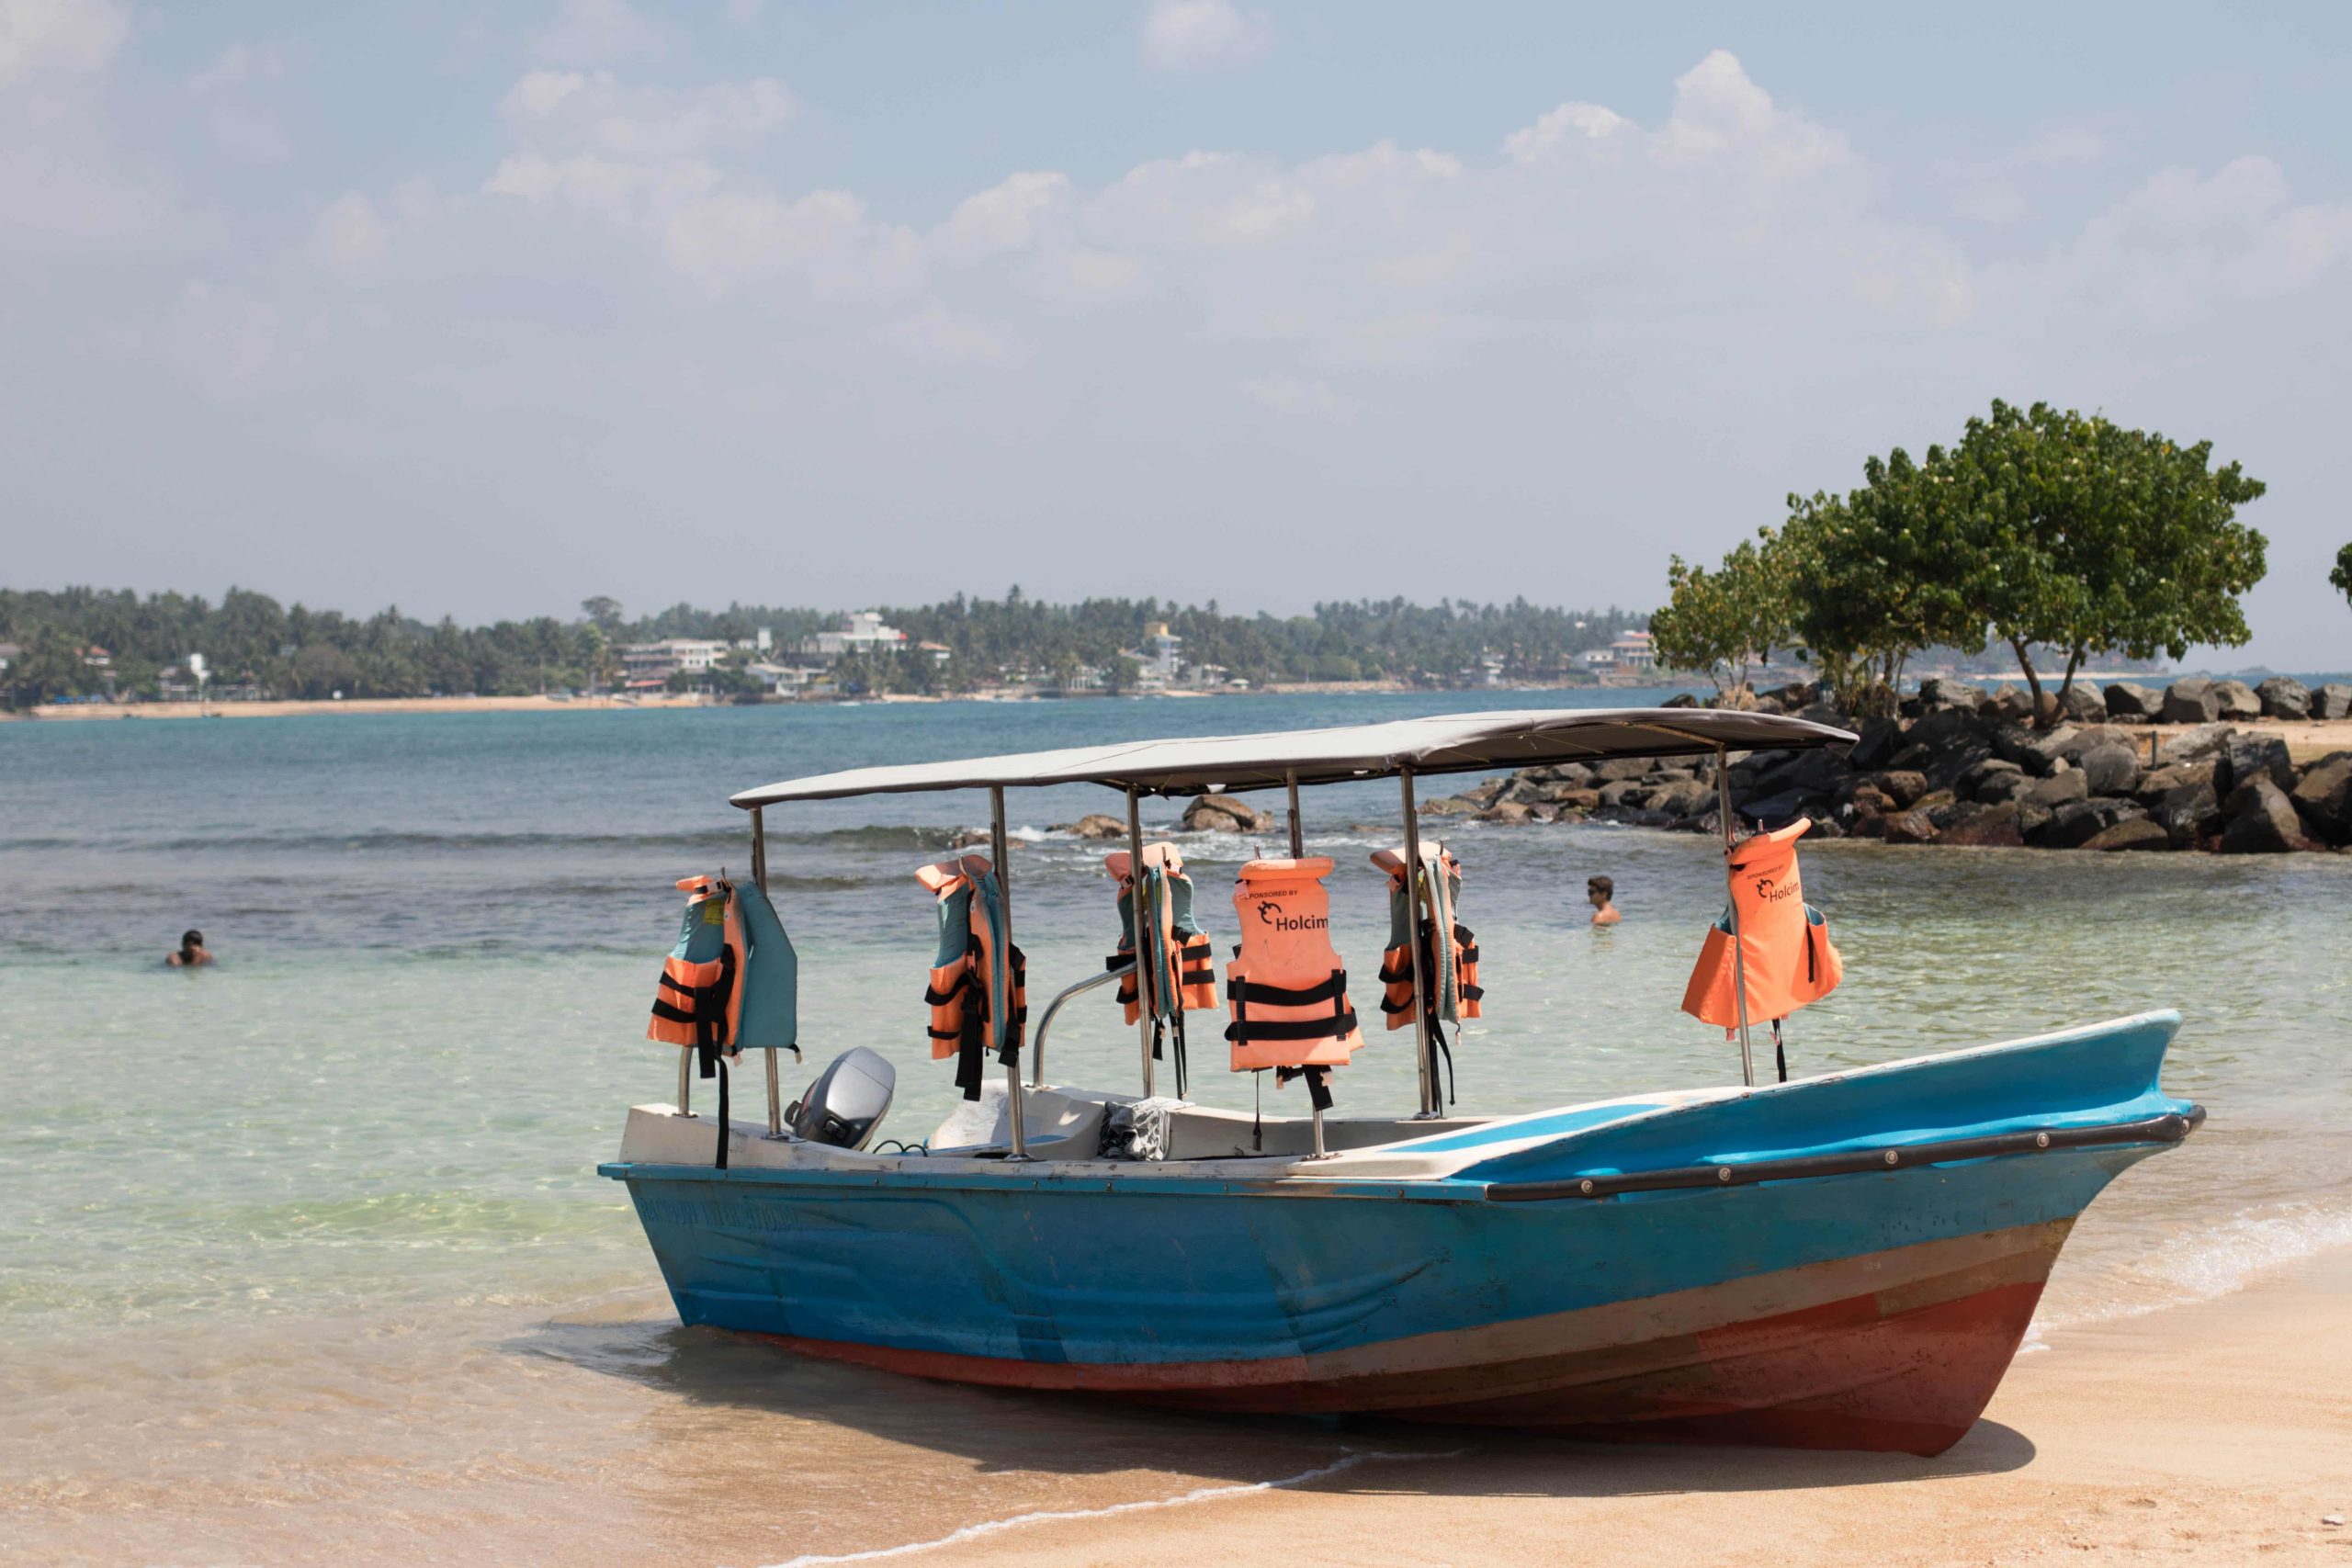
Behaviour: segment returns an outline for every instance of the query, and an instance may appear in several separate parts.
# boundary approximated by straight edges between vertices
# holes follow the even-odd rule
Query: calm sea
[[[329,1562],[362,1540],[385,1557],[764,1562],[888,1547],[1032,1508],[1116,1502],[1308,1470],[1363,1439],[1330,1425],[1212,1423],[897,1381],[677,1327],[621,1190],[594,1176],[630,1103],[671,1097],[675,1056],[640,1038],[659,959],[675,932],[677,876],[749,863],[734,789],[810,772],[1119,738],[1349,722],[1481,705],[1454,694],[0,725],[0,1559]],[[1812,1071],[1982,1043],[2162,1005],[2187,1015],[2167,1082],[2213,1112],[2188,1148],[2140,1167],[2088,1213],[2045,1300],[2044,1324],[2077,1322],[2226,1291],[2284,1261],[2352,1240],[2352,857],[2074,856],[1826,843],[1807,850],[1806,884],[1847,958],[1845,987],[1791,1028],[1795,1069]],[[1736,1053],[1676,1007],[1722,885],[1709,841],[1631,829],[1448,826],[1485,959],[1489,1016],[1458,1049],[1461,1107],[1495,1111],[1736,1076]],[[944,794],[771,810],[771,887],[802,954],[804,1073],[852,1043],[882,1050],[901,1073],[888,1134],[923,1134],[953,1103],[948,1065],[928,1059],[921,998],[934,919],[911,870],[987,814],[984,797]],[[1054,829],[1117,798],[1075,788],[1012,797],[1014,909],[1037,997],[1096,971],[1116,931],[1101,850]],[[1393,784],[1308,793],[1309,848],[1332,856],[1336,942],[1359,973],[1376,966],[1386,907],[1366,854],[1397,837]],[[1135,1042],[1100,993],[1072,1005],[1052,1043],[1054,1077],[1125,1086]],[[1184,840],[1212,931],[1229,928],[1227,871],[1281,836]],[[1341,1108],[1409,1108],[1410,1059],[1382,1043],[1343,1076]],[[1626,923],[1598,934],[1583,923],[1583,879],[1613,875]],[[201,927],[221,962],[192,975],[160,963],[185,927]],[[1252,1090],[1202,1052],[1195,1098],[1246,1108]]]

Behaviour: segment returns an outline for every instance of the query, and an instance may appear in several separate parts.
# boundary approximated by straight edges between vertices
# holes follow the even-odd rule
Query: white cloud
[[[1007,367],[1022,364],[1031,357],[1034,349],[1021,335],[1003,324],[958,314],[934,299],[912,314],[887,323],[876,331],[876,338],[918,363],[938,367],[967,365]]]
[[[624,0],[562,0],[553,19],[530,39],[535,58],[561,65],[599,65],[657,59],[665,51],[665,39],[660,28]]]
[[[371,279],[381,265],[390,238],[391,226],[366,195],[351,190],[323,208],[314,221],[306,252],[312,263],[346,284]]]
[[[533,70],[519,79],[501,102],[500,112],[509,118],[543,118],[587,86],[589,78],[580,72]],[[599,80],[608,82],[612,78],[600,72]]]
[[[76,75],[97,71],[108,62],[130,30],[128,9],[112,0],[8,0],[0,6],[0,89],[43,75]]]
[[[1362,407],[1360,400],[1338,391],[1326,380],[1304,378],[1288,374],[1272,374],[1242,380],[1238,389],[1246,399],[1270,412],[1290,418],[1298,418],[1331,424],[1353,423]]]
[[[923,273],[921,241],[906,229],[870,222],[861,201],[847,193],[820,190],[792,200],[757,192],[719,190],[684,204],[668,216],[662,229],[659,248],[673,268],[714,298],[751,286],[788,277],[797,281],[808,301],[888,301],[903,298],[922,285]]]
[[[1247,62],[1263,55],[1273,44],[1272,19],[1262,11],[1242,11],[1229,0],[1155,0],[1144,17],[1141,38],[1146,58],[1161,69],[1175,71],[1201,70]]]
[[[944,257],[953,264],[967,265],[1006,252],[1027,250],[1038,242],[1049,216],[1068,211],[1072,186],[1067,175],[1057,172],[1022,172],[962,201],[932,238]]]
[[[258,82],[278,80],[286,74],[286,59],[282,47],[274,43],[255,45],[239,41],[227,44],[206,67],[188,77],[188,87],[200,94],[217,93]]]
[[[774,79],[762,78],[680,89],[625,85],[611,73],[533,70],[519,79],[500,102],[500,115],[524,140],[549,148],[590,148],[624,158],[656,159],[684,157],[761,135],[784,126],[797,110],[794,96]]]
[[[1538,118],[1532,125],[1509,134],[1503,144],[1506,154],[1516,163],[1530,164],[1550,157],[1578,154],[1596,155],[1613,151],[1635,129],[1631,122],[1602,106],[1569,101]]]

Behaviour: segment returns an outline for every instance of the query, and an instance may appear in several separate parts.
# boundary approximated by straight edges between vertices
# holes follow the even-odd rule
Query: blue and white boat
[[[868,1051],[850,1052],[786,1117],[769,1054],[767,1123],[717,1122],[677,1105],[635,1106],[606,1175],[626,1183],[684,1321],[769,1336],[796,1350],[929,1377],[1240,1412],[1356,1412],[1611,1439],[1759,1443],[1939,1453],[1969,1430],[2007,1371],[2073,1222],[2113,1178],[2193,1131],[2203,1110],[2164,1094],[2159,1077],[2178,1016],[2157,1011],[2030,1038],[1789,1082],[1655,1093],[1503,1117],[1440,1115],[1433,1040],[1418,1006],[1421,1104],[1408,1115],[1254,1119],[1156,1096],[1147,996],[1138,1094],[1054,1085],[1044,1075],[1046,1009],[1034,1043],[1014,1040],[1004,1075],[911,1153],[872,1149],[890,1070]],[[914,790],[989,789],[1001,853],[1006,789],[1090,782],[1125,795],[1133,863],[1143,864],[1142,797],[1287,788],[1295,856],[1300,787],[1386,776],[1400,781],[1407,863],[1419,863],[1414,781],[1429,775],[1638,756],[1731,754],[1851,743],[1848,732],[1778,716],[1662,708],[1479,714],[1304,732],[1148,742],[827,774],[747,791],[756,880],[764,880],[763,811],[793,802]],[[999,886],[1006,939],[1012,890]]]

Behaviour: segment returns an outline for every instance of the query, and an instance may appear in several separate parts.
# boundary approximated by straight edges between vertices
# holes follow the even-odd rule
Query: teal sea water
[[[620,1190],[594,1177],[629,1104],[672,1097],[675,1055],[641,1038],[654,973],[675,928],[679,875],[749,864],[734,789],[814,771],[1140,736],[1305,726],[1532,701],[1503,694],[861,706],[0,726],[0,1560],[153,1553],[190,1530],[266,1562],[333,1555],[255,1521],[288,1506],[438,1542],[443,1513],[383,1526],[386,1499],[431,1493],[489,1518],[520,1499],[582,1536],[675,1509],[758,1439],[793,1503],[776,1511],[775,1561],[803,1550],[794,1521],[825,1517],[842,1551],[924,1538],[1043,1498],[1075,1467],[1113,1497],[1129,1476],[1202,1472],[1166,1449],[1166,1424],[898,1382],[678,1330]],[[1805,881],[1848,960],[1845,987],[1790,1028],[1800,1073],[1967,1045],[2161,1005],[2186,1014],[2168,1086],[2212,1109],[2205,1133],[2121,1181],[2082,1222],[2043,1307],[2053,1325],[2220,1292],[2309,1251],[2352,1242],[2352,857],[2068,856],[2026,852],[1910,852],[1837,841],[1808,847]],[[1501,1111],[1736,1077],[1736,1051],[1676,1007],[1722,883],[1711,842],[1642,829],[1447,825],[1485,957],[1488,1016],[1457,1049],[1461,1107]],[[949,1065],[928,1059],[921,998],[933,917],[911,871],[988,810],[968,793],[827,803],[769,812],[771,889],[802,954],[805,1074],[852,1043],[882,1050],[901,1073],[887,1134],[922,1135],[954,1103]],[[1037,999],[1098,969],[1117,929],[1101,851],[1054,829],[1116,797],[1080,787],[1012,796],[1013,911]],[[1385,886],[1365,857],[1398,836],[1393,784],[1308,792],[1309,852],[1332,855],[1335,942],[1367,983],[1385,932]],[[1136,1076],[1134,1038],[1104,993],[1074,1002],[1052,1040],[1053,1077],[1124,1086]],[[948,1428],[978,1410],[1029,1430],[1040,1462],[976,1495],[973,1454]],[[1212,933],[1230,931],[1229,869],[1281,836],[1183,839]],[[1410,1107],[1410,1055],[1383,1039],[1342,1077],[1341,1109]],[[1230,1476],[1329,1455],[1326,1433],[1223,1431]],[[1205,1039],[1193,1063],[1195,1098],[1247,1109],[1253,1092]],[[1615,877],[1625,924],[1589,930],[1580,890],[1590,874]],[[160,962],[185,926],[203,928],[221,963],[190,975]]]

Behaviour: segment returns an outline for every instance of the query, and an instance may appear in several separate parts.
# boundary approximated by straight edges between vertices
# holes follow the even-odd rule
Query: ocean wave
[[[2352,1247],[2352,1205],[2299,1201],[2234,1214],[2195,1234],[2146,1250],[2113,1269],[2113,1283],[2123,1288],[2102,1298],[2037,1314],[2036,1329],[2070,1327],[2139,1316],[2172,1307],[2213,1300],[2246,1289],[2268,1276],[2321,1254]]]

